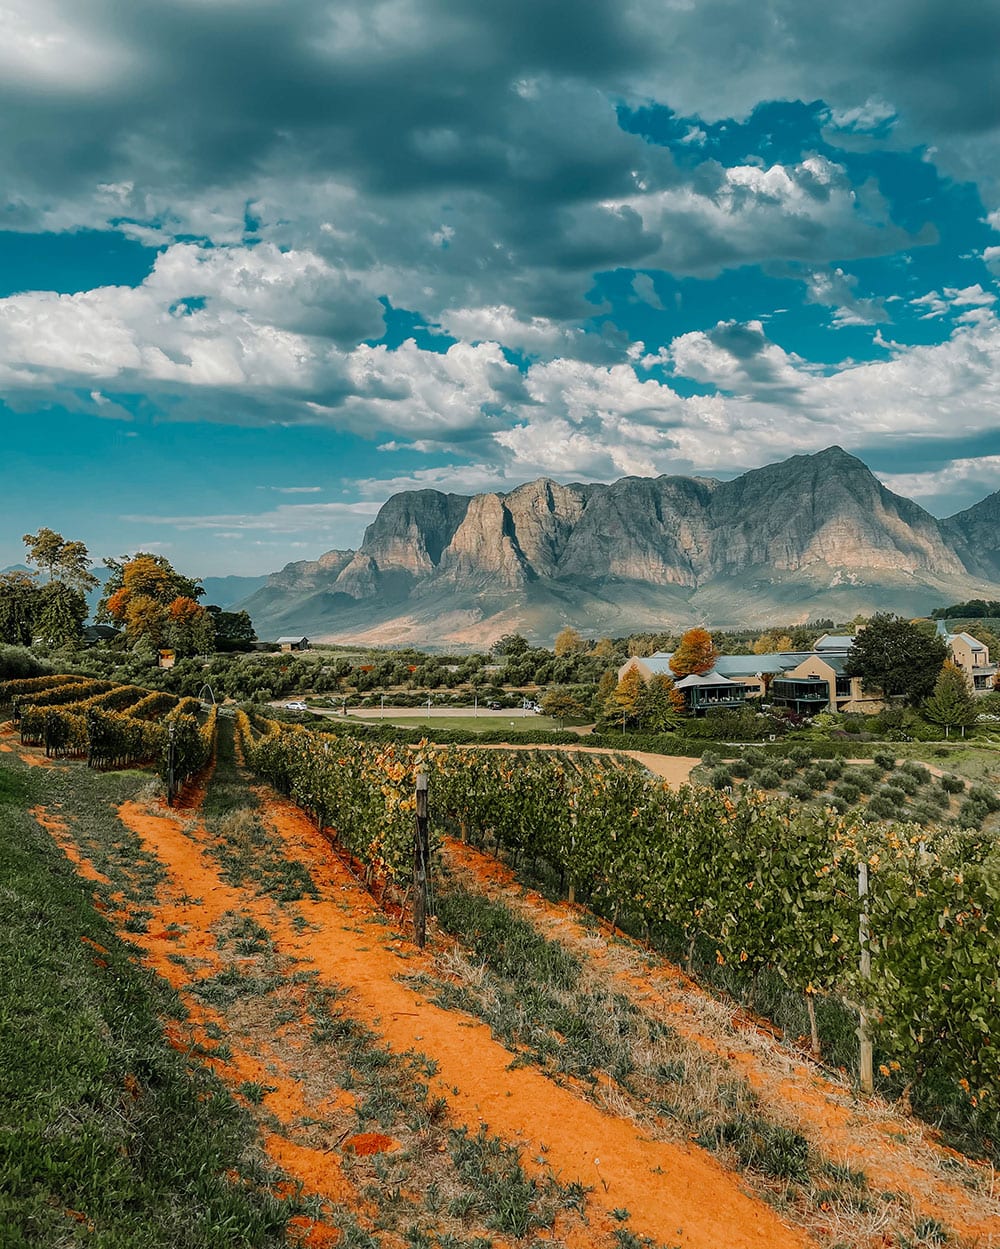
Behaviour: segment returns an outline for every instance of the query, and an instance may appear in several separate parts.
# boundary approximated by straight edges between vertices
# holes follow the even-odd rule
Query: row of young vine
[[[200,701],[133,686],[61,676],[21,679],[0,684],[0,706],[10,705],[24,745],[44,746],[48,757],[86,758],[90,767],[102,769],[155,765],[165,782],[171,779],[176,787],[207,765],[213,750],[216,722],[214,707],[204,723],[199,722]]]
[[[916,1080],[932,1072],[964,1090],[974,1104],[1000,1099],[1000,876],[1000,860],[989,841],[978,833],[951,829],[933,833],[907,824],[855,824],[832,810],[814,812],[752,790],[734,796],[691,786],[674,792],[639,769],[604,756],[378,744],[240,716],[236,724],[245,758],[256,772],[328,826],[371,871],[405,880],[412,862],[415,773],[429,773],[434,831],[455,832],[494,849],[546,862],[579,896],[607,913],[712,943],[718,962],[737,963],[748,975],[767,969],[807,996],[833,993],[870,1017],[883,1063]],[[867,916],[871,977],[860,974],[862,906]],[[859,864],[866,864],[870,894],[858,900]]]

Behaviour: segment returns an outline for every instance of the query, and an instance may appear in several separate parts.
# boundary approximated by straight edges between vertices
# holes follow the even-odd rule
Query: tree
[[[705,629],[696,627],[689,630],[683,634],[670,660],[670,668],[676,677],[682,678],[692,674],[704,674],[714,667],[719,655],[710,635]]]
[[[588,710],[570,688],[563,686],[553,688],[544,695],[540,703],[543,713],[557,720],[562,724],[568,719],[586,720]]]
[[[761,635],[757,638],[752,647],[752,653],[757,654],[774,654],[792,651],[794,647],[793,640],[789,635],[777,633],[773,631]]]
[[[491,653],[497,657],[510,657],[522,655],[530,649],[528,641],[522,635],[515,633],[501,636],[492,646]]]
[[[178,656],[186,656],[214,650],[215,628],[211,613],[187,596],[178,596],[167,606],[166,613],[167,622],[166,633],[167,642]]]
[[[930,694],[948,654],[947,646],[942,639],[910,621],[889,613],[877,613],[855,637],[853,646],[847,657],[844,670],[847,676],[860,677],[865,688],[878,690],[887,698],[903,696],[914,706]]]
[[[165,606],[179,596],[198,600],[205,592],[199,580],[187,577],[177,572],[165,557],[146,552],[137,552],[133,557],[125,556],[119,561],[108,558],[103,561],[110,572],[94,616],[98,622],[121,621],[130,597],[146,595]]]
[[[617,675],[614,669],[608,668],[600,676],[592,704],[592,709],[595,720],[599,720],[605,716],[607,707],[610,699],[617,686]]]
[[[585,643],[579,631],[571,626],[566,626],[557,635],[554,642],[554,653],[556,657],[561,657],[579,654],[585,649]]]
[[[627,722],[638,723],[640,708],[644,690],[644,682],[640,673],[634,666],[627,670],[610,695],[606,708],[608,718]]]
[[[932,694],[923,703],[924,716],[933,723],[944,727],[948,737],[951,728],[960,727],[964,738],[966,728],[975,724],[977,713],[974,697],[969,689],[965,674],[959,666],[949,660],[944,663],[936,680]]]
[[[37,589],[37,607],[34,629],[34,633],[45,641],[57,645],[79,642],[88,612],[88,606],[83,592],[60,580],[53,580]]]
[[[33,563],[46,572],[48,581],[60,581],[74,590],[84,593],[98,586],[98,580],[89,570],[91,563],[86,545],[78,541],[68,541],[60,534],[44,526],[35,534],[25,534],[22,539],[28,549],[26,557],[28,564]]]
[[[234,650],[248,647],[258,639],[250,615],[244,610],[237,612],[227,612],[214,605],[208,605],[206,609],[212,616],[214,621],[216,645],[219,649]]]
[[[656,673],[641,691],[638,703],[638,717],[643,728],[652,732],[666,732],[676,727],[679,717],[679,711],[674,698],[676,693],[673,680],[665,674]],[[682,695],[677,695],[683,701]]]
[[[32,574],[18,571],[0,574],[0,643],[30,646],[34,635],[34,624],[37,613],[38,587]]]
[[[594,645],[591,651],[592,657],[604,659],[613,659],[616,653],[614,642],[609,638],[605,637],[598,640]]]
[[[204,591],[199,581],[180,575],[163,556],[140,552],[123,562],[104,560],[111,572],[96,614],[97,618],[124,624],[129,645],[135,647],[142,641],[144,648],[158,649],[168,643],[182,654],[191,654],[213,648],[214,634],[210,614],[195,601]]]

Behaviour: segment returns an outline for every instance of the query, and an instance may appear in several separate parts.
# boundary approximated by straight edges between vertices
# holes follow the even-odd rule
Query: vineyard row
[[[654,932],[672,931],[691,943],[708,938],[720,963],[736,964],[748,977],[766,969],[809,998],[832,993],[870,1018],[881,1056],[914,1081],[934,1072],[978,1102],[1000,1098],[1000,1048],[991,1032],[1000,1016],[1000,872],[988,838],[955,828],[932,833],[907,824],[857,824],[831,810],[816,813],[751,790],[735,796],[690,786],[674,792],[634,765],[599,756],[379,744],[249,718],[241,712],[236,723],[245,759],[257,773],[329,827],[371,873],[406,881],[413,863],[415,775],[428,774],[433,833],[451,832],[506,853],[542,861],[563,877],[572,893],[614,918],[626,917]],[[868,896],[858,898],[861,865]]]

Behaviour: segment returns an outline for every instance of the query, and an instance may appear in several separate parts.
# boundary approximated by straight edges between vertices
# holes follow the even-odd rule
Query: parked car
[[[487,704],[487,708],[490,710],[502,710],[502,704],[496,701],[492,701]]]
[[[307,705],[301,701],[291,701],[284,704],[286,710],[303,712],[308,710]]]

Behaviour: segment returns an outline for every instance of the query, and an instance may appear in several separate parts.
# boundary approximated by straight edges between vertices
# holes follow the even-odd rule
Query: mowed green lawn
[[[390,716],[361,719],[348,716],[347,722],[374,724],[388,724],[406,728],[425,728],[429,735],[444,729],[476,732],[499,731],[507,730],[516,732],[563,729],[563,725],[550,717],[534,714],[523,716],[517,710],[507,716],[494,714],[477,717],[470,713],[457,712],[454,716],[437,714],[424,720],[416,715],[395,717]]]

